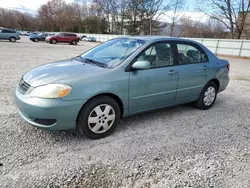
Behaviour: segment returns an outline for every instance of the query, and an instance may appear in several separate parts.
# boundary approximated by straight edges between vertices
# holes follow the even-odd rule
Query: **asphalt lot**
[[[231,67],[230,74],[231,79],[228,87],[223,93],[219,94],[214,107],[206,111],[201,111],[188,104],[180,106],[142,114],[124,119],[118,129],[109,137],[99,140],[91,140],[80,136],[74,131],[65,131],[53,133],[35,128],[22,120],[19,116],[12,97],[13,89],[25,72],[39,65],[58,60],[66,59],[80,54],[97,43],[81,42],[76,46],[65,44],[50,45],[42,42],[36,43],[29,41],[27,37],[22,37],[21,41],[14,43],[0,41],[0,163],[0,187],[68,187],[78,185],[82,187],[195,187],[234,187],[245,188],[250,187],[250,115],[249,111],[250,99],[250,60],[229,59]]]

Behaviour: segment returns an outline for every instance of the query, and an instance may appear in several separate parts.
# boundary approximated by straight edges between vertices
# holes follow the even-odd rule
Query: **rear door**
[[[74,34],[68,34],[68,42],[73,42],[71,41],[76,40],[77,41],[76,39],[76,35]]]
[[[178,77],[178,85],[177,89],[176,102],[179,103],[190,102],[195,100],[199,98],[198,97],[203,88],[208,81],[208,76],[209,62],[208,57],[202,49],[197,45],[191,42],[176,42],[177,54],[177,60],[178,68],[177,66],[179,76]]]
[[[66,34],[62,33],[58,35],[57,40],[59,42],[65,42],[65,35]]]
[[[133,70],[130,72],[129,97],[129,109],[132,114],[138,112],[152,109],[166,106],[174,104],[175,100],[177,84],[177,68],[174,63],[174,56],[172,43],[168,42],[158,42],[153,44],[143,51],[134,61],[134,62],[142,60],[151,62],[151,68],[146,70]]]

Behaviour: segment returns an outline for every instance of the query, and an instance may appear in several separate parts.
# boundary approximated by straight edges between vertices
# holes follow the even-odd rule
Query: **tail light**
[[[230,69],[230,64],[227,64],[227,67],[229,71]]]

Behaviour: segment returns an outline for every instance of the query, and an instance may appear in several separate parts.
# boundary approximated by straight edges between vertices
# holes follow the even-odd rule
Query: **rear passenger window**
[[[166,42],[159,42],[161,43],[157,43],[148,48],[140,54],[141,55],[137,58],[137,62],[138,61],[142,60],[149,61],[151,65],[151,68],[156,68],[165,67],[173,65],[173,52],[172,54],[171,44]]]
[[[201,50],[192,45],[186,44],[177,44],[178,54],[178,60],[179,64],[190,64],[199,63],[208,62],[208,60],[207,56],[204,51]]]

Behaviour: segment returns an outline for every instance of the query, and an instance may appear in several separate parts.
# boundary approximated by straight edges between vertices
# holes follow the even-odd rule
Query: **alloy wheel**
[[[211,86],[207,88],[204,94],[204,96],[203,101],[206,106],[210,106],[214,101],[215,100],[216,92],[215,88],[212,86]]]
[[[15,42],[17,40],[13,37],[11,37],[10,40],[11,42]]]
[[[111,128],[114,123],[116,117],[115,115],[115,111],[112,106],[111,106],[107,104],[102,104],[97,106],[90,112],[88,119],[88,126],[90,130],[94,133],[103,133],[107,131]]]

